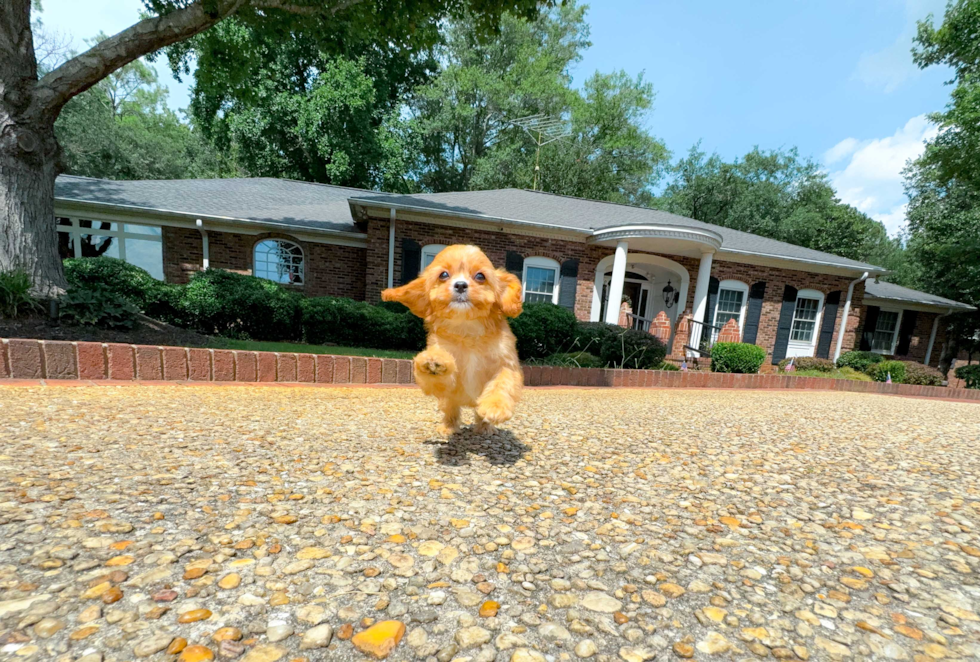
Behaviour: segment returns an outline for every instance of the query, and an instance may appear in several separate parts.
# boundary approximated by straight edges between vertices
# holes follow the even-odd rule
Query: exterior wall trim
[[[722,244],[721,236],[713,232],[699,229],[676,226],[627,226],[608,228],[596,230],[588,240],[589,244],[604,241],[620,241],[635,238],[657,238],[686,240],[709,247],[713,250],[719,250]]]
[[[448,218],[409,211],[403,211],[398,207],[391,207],[396,210],[397,220],[435,225],[465,228],[493,232],[526,236],[556,239],[579,243],[585,243],[588,237],[587,233],[573,231],[557,227],[553,230],[549,230],[543,225],[538,229],[495,224],[491,220],[480,222],[461,220],[457,218]],[[388,208],[370,208],[368,215],[371,219],[387,220],[391,217]]]
[[[921,312],[944,314],[952,312],[974,310],[970,307],[959,307],[951,305],[945,305],[931,304],[920,302],[914,302],[909,300],[873,297],[866,294],[863,300],[865,305],[873,305],[886,308],[910,310]]]

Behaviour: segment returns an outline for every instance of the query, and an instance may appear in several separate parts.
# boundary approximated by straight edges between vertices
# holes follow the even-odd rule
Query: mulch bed
[[[209,337],[189,330],[179,328],[142,316],[132,330],[112,330],[89,326],[78,326],[61,323],[53,325],[47,316],[37,316],[14,319],[0,319],[0,337],[48,340],[81,341],[188,347],[204,347],[208,345]]]

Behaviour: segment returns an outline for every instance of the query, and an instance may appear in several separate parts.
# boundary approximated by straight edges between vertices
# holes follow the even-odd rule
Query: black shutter
[[[521,280],[523,277],[523,268],[524,260],[523,256],[519,253],[507,250],[505,260],[505,269],[516,276]]]
[[[902,315],[902,319],[899,331],[899,340],[896,349],[896,355],[901,356],[907,356],[910,350],[911,339],[917,322],[917,311],[904,310]]]
[[[402,266],[401,285],[409,283],[417,277],[421,268],[421,247],[419,243],[409,238],[404,238],[402,242]]]
[[[577,259],[570,259],[561,263],[560,272],[559,305],[573,311],[574,313],[577,289],[577,281],[579,262]]]
[[[822,321],[818,343],[816,357],[827,359],[830,357],[830,348],[840,301],[841,291],[834,291],[827,294],[824,308]],[[842,321],[842,327],[846,325],[846,321]]]
[[[790,337],[798,290],[790,285],[785,285],[784,290],[772,356],[772,363],[777,364],[785,358]]]
[[[866,308],[866,310],[864,326],[860,341],[859,348],[862,351],[871,351],[873,338],[875,331],[880,308],[876,306],[868,306]]]
[[[718,296],[720,281],[713,276],[709,278],[709,284],[706,305],[703,322],[707,325],[713,325]]]
[[[755,344],[757,338],[766,287],[766,281],[760,281],[751,285],[749,292],[749,298],[747,306],[746,317],[742,342],[751,344]]]

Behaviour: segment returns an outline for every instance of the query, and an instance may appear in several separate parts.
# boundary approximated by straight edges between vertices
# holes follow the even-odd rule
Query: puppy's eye
[[[478,272],[474,277],[475,280],[480,283],[485,282],[486,278],[484,274],[482,272]]]
[[[440,280],[446,280],[448,279],[450,275],[448,271],[442,271],[439,276]]]

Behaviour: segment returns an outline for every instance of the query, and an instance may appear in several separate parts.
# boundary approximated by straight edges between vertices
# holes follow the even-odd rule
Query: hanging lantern
[[[677,299],[677,292],[672,286],[670,280],[668,280],[668,284],[663,288],[663,296],[665,304],[667,309],[669,309],[676,303]]]

